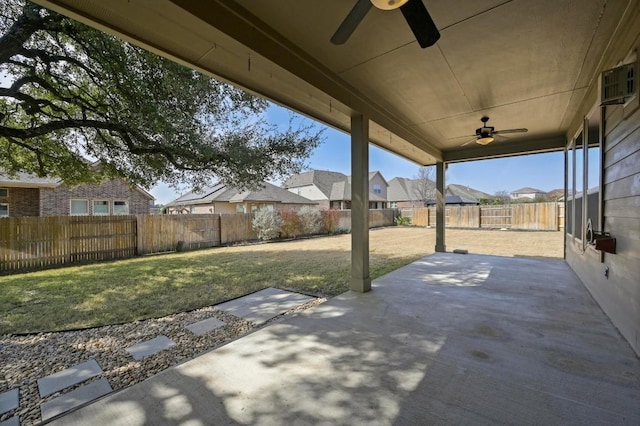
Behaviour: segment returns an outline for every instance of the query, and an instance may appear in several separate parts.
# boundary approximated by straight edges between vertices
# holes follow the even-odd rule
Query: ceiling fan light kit
[[[481,119],[483,126],[477,129],[475,133],[474,138],[462,144],[461,146],[464,146],[472,142],[475,142],[480,145],[487,145],[491,143],[496,139],[495,136],[506,133],[524,133],[529,130],[525,128],[511,129],[501,130],[497,130],[492,126],[488,126],[487,123],[490,117],[484,116]],[[507,139],[503,136],[498,136],[502,139]]]
[[[409,1],[407,0],[370,0],[373,5],[377,8],[383,10],[392,10],[398,8],[402,6]]]

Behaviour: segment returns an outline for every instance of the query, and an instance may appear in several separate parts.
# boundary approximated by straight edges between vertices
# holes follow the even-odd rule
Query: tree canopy
[[[269,104],[264,100],[34,4],[20,0],[3,0],[3,8],[0,12],[0,169],[9,174],[27,172],[42,176],[59,177],[73,183],[91,182],[106,177],[122,177],[133,183],[149,186],[160,180],[176,185],[186,183],[197,187],[215,179],[239,187],[252,187],[259,182],[299,172],[312,151],[321,141],[322,133],[312,125],[290,121],[287,129],[283,130],[267,123],[262,116]],[[101,167],[98,174],[87,159],[100,161]]]

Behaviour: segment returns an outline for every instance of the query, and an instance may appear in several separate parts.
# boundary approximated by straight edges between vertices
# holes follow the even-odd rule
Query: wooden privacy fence
[[[91,217],[41,217],[6,218],[0,219],[0,272],[35,269],[82,262],[107,260],[131,257],[136,255],[136,218],[131,216],[95,216]]]
[[[524,230],[547,230],[556,231],[564,228],[564,204],[554,202],[545,202],[543,203],[528,203],[494,206],[490,205],[474,206],[448,206],[445,210],[445,225],[449,227],[464,228],[511,229]],[[435,226],[436,220],[436,207],[401,209],[400,215],[412,217],[412,224],[419,226]]]
[[[121,216],[81,216],[0,218],[0,273],[40,269],[80,263],[127,258],[138,255],[212,247],[230,243],[258,239],[252,227],[252,214],[233,214],[153,215]],[[394,225],[396,210],[369,210],[370,227]],[[338,228],[351,229],[351,211],[337,211]]]
[[[221,245],[220,214],[199,214],[197,215],[137,215],[137,254],[145,254],[172,251],[179,251],[217,246]]]

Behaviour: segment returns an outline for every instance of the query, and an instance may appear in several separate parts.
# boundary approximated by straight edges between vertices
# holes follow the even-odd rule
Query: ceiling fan
[[[385,11],[393,10],[399,7],[422,49],[434,45],[441,36],[422,0],[358,0],[353,8],[343,21],[331,39],[332,43],[338,45],[345,43],[359,24],[364,18],[372,6]]]
[[[487,124],[489,117],[485,116],[481,118],[483,126],[477,129],[474,138],[462,144],[461,146],[464,146],[472,142],[475,142],[481,145],[486,145],[492,142],[496,139],[508,139],[500,135],[511,133],[524,133],[529,131],[525,128],[510,129],[502,130],[497,130],[492,126],[487,126]]]

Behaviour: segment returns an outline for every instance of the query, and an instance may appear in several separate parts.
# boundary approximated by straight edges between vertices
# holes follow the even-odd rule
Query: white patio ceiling
[[[54,0],[36,0],[39,3],[116,34],[159,53],[236,84],[339,129],[349,131],[351,113],[360,112],[371,118],[371,142],[423,165],[439,160],[454,161],[484,157],[559,149],[564,146],[568,130],[579,117],[578,110],[597,71],[602,54],[625,11],[635,0],[424,0],[442,38],[431,48],[421,49],[399,10],[385,11],[372,8],[345,45],[331,45],[330,38],[357,0]],[[461,147],[481,124],[480,117],[488,115],[495,130],[528,127],[528,133],[510,135],[509,140],[482,147],[474,143]]]

